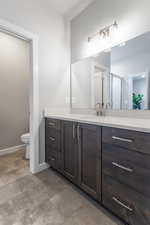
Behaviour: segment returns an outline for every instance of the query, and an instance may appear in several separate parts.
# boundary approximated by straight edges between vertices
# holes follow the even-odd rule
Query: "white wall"
[[[92,64],[92,60],[90,59],[85,59],[72,65],[72,107],[75,108],[90,108],[91,106],[91,86]]]
[[[111,72],[115,74],[123,77],[127,77],[133,75],[137,75],[141,73],[143,73],[150,70],[150,52],[148,51],[149,52],[144,52],[134,55],[133,55],[130,57],[124,58],[116,62],[111,64]],[[112,53],[112,60],[113,58],[113,51]]]
[[[69,95],[69,83],[68,64],[69,60],[68,41],[68,24],[66,24],[62,16],[55,12],[55,10],[50,8],[46,6],[43,6],[44,2],[39,3],[39,1],[29,0],[26,1],[22,0],[12,0],[14,1],[6,0],[0,0],[0,18],[20,26],[29,31],[35,33],[39,36],[39,71],[40,99],[40,103],[41,119],[42,119],[42,112],[43,108],[58,107],[66,107],[65,97]],[[41,125],[40,154],[40,161],[43,162],[45,157],[44,148],[44,131],[43,120],[41,121]]]
[[[90,52],[89,53],[87,38],[106,25],[110,24],[115,20],[117,20],[119,27],[119,31],[118,40],[121,41],[127,40],[138,35],[150,30],[150,15],[149,11],[150,5],[150,0],[144,0],[141,1],[137,0],[128,0],[124,1],[120,0],[112,0],[114,1],[106,0],[95,0],[91,5],[78,16],[72,20],[71,27],[71,39],[72,63],[82,58],[87,56]]]
[[[3,149],[20,145],[22,144],[20,137],[23,134],[29,132],[29,43],[25,41],[15,37],[13,37],[7,34],[0,32],[0,150]]]

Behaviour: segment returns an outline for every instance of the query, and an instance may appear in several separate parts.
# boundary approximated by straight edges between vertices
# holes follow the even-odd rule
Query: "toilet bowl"
[[[26,133],[28,134],[23,134],[21,137],[21,141],[26,145],[25,156],[26,159],[29,159],[30,157],[30,133]]]

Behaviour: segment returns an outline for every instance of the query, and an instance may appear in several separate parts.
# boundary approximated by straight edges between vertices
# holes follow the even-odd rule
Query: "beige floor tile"
[[[29,162],[24,159],[24,151],[18,151],[18,152],[5,156],[0,156],[0,225],[120,225],[121,223],[105,210],[98,205],[95,201],[90,198],[80,190],[74,186],[59,174],[50,169],[42,172],[36,175],[32,175],[29,170]]]

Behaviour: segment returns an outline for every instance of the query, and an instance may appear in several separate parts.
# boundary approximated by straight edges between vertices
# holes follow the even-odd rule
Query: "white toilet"
[[[28,159],[30,158],[30,133],[26,133],[28,134],[24,134],[21,136],[21,140],[26,146],[25,158]]]

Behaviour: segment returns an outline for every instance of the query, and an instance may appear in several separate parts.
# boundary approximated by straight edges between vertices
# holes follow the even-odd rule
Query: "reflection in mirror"
[[[110,50],[105,51],[97,55],[80,61],[72,64],[72,75],[71,73],[72,81],[72,107],[74,108],[93,109],[98,102],[104,109],[123,110],[145,110],[150,109],[150,32],[144,34],[126,42],[120,45],[114,47]]]
[[[145,110],[150,109],[150,32],[146,33],[129,41],[119,46],[113,47],[111,50],[111,62],[110,81],[111,89],[110,87],[111,92],[110,101],[112,109],[128,109]]]
[[[109,82],[103,82],[105,77],[105,81],[109,79],[110,69],[110,52],[104,52],[100,54],[99,55],[88,58],[72,64],[72,107],[75,108],[83,108],[85,109],[90,108],[94,108],[97,103],[101,103],[101,106],[105,104],[109,104],[110,95],[109,92],[110,91]]]

